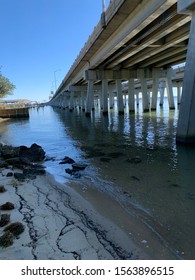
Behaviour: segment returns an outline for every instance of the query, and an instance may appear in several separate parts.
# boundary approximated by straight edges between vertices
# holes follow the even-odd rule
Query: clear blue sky
[[[9,99],[27,99],[41,101],[48,100],[50,93],[55,87],[54,71],[55,71],[57,87],[60,84],[72,64],[89,36],[100,19],[102,8],[102,0],[0,0],[0,8],[1,12],[0,19],[1,32],[0,37],[0,59],[1,73],[16,85],[13,96],[6,97]],[[107,0],[106,5],[110,2]]]

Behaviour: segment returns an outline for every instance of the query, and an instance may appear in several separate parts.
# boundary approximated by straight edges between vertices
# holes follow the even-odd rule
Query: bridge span
[[[143,111],[156,110],[157,96],[163,82],[166,87],[170,108],[174,108],[173,89],[173,82],[177,81],[172,66],[186,62],[185,73],[178,81],[177,87],[180,88],[183,84],[183,93],[178,124],[177,141],[187,143],[195,143],[195,137],[195,98],[194,94],[195,66],[195,0],[112,0],[109,5],[106,11],[103,11],[100,20],[76,59],[49,103],[51,106],[69,107],[72,111],[75,105],[73,100],[80,98],[80,103],[87,116],[92,112],[94,105],[94,95],[100,97],[102,109],[104,114],[108,114],[108,106],[112,107],[113,92],[116,92],[117,98],[117,105],[119,114],[124,113],[123,96],[123,88],[124,82],[128,87],[128,96],[129,110],[134,111],[136,84],[140,84],[139,90],[142,94]],[[152,91],[152,100],[150,108],[148,100],[148,91]]]

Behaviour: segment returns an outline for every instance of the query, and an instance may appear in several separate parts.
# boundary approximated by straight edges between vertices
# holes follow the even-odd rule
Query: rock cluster
[[[13,176],[17,181],[23,181],[26,179],[35,179],[37,175],[41,175],[45,174],[44,168],[37,163],[44,161],[45,157],[45,153],[41,146],[34,143],[29,147],[24,146],[14,147],[7,145],[0,144],[0,169],[4,169],[9,168],[11,171],[8,172],[6,176],[9,177]],[[0,206],[0,227],[2,227],[4,232],[2,236],[0,236],[0,247],[7,247],[12,245],[14,241],[14,238],[18,238],[18,237],[25,229],[23,224],[19,222],[10,223],[10,217],[11,215],[7,213],[14,209],[15,205],[11,202],[8,201],[1,205]],[[0,193],[2,194],[6,192],[6,188],[2,185],[0,187]],[[16,169],[23,172],[10,172]]]
[[[37,175],[41,175],[45,174],[45,171],[42,166],[41,166],[36,163],[43,161],[45,158],[45,153],[42,147],[34,143],[29,147],[23,146],[15,147],[8,145],[4,145],[0,144],[0,168],[6,168],[10,166],[22,170],[22,174],[21,172],[14,172],[16,173],[8,172],[7,177],[14,176],[16,180],[35,179]]]
[[[14,147],[13,146],[0,144],[0,158],[2,163],[4,162],[9,164],[11,163],[16,164],[16,165],[20,163],[23,164],[28,164],[34,162],[38,162],[43,161],[45,157],[45,153],[41,146],[37,145],[36,142],[29,147],[24,146]]]
[[[58,164],[71,164],[72,166],[72,168],[66,168],[65,171],[66,173],[71,175],[75,177],[76,178],[80,178],[81,176],[80,171],[84,170],[87,166],[88,165],[84,164],[77,163],[71,158],[67,156],[63,157],[65,158]]]

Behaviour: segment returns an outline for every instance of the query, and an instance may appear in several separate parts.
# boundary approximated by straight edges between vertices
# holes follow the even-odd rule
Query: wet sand
[[[1,214],[8,213],[12,216],[10,222],[21,222],[25,227],[24,232],[19,235],[19,237],[14,239],[13,245],[5,248],[0,247],[0,260],[54,260],[58,259],[73,260],[88,260],[92,259],[97,260],[128,259],[150,259],[151,257],[135,244],[127,234],[116,224],[107,217],[105,217],[100,213],[88,202],[73,189],[55,182],[51,175],[37,176],[36,180],[27,180],[20,182],[12,177],[5,176],[11,170],[5,169],[0,172],[1,185],[6,188],[6,192],[0,194],[0,206],[8,201],[13,203],[15,207],[13,210],[1,210]],[[4,227],[0,227],[0,236],[2,236]]]
[[[6,188],[6,192],[0,194],[0,206],[8,201],[13,203],[15,207],[13,210],[1,210],[1,214],[8,213],[11,215],[11,223],[16,222],[21,222],[25,227],[24,231],[19,237],[14,239],[13,245],[5,248],[0,247],[0,260],[54,260],[58,259],[73,260],[87,260],[140,259],[174,259],[176,258],[159,238],[148,229],[141,220],[137,217],[128,213],[113,199],[109,196],[92,188],[86,191],[78,180],[67,185],[57,183],[50,174],[39,176],[33,180],[27,180],[21,182],[11,177],[6,176],[8,172],[13,170],[5,169],[1,169],[0,174],[0,183]],[[4,227],[0,227],[0,236],[2,236]]]

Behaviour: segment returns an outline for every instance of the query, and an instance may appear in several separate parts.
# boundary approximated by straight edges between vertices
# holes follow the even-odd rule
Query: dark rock
[[[137,177],[133,175],[132,177],[131,175],[131,178],[137,181],[139,181],[141,180]]]
[[[13,234],[9,231],[5,232],[0,238],[0,247],[8,247],[12,245],[13,243],[14,238]]]
[[[14,208],[14,204],[10,202],[6,202],[6,203],[0,206],[0,209],[3,210],[13,210]]]
[[[34,162],[38,162],[43,161],[45,157],[45,153],[41,146],[40,146],[36,144],[32,144],[30,148],[26,147],[27,146],[14,147],[7,145],[1,145],[0,150],[1,159],[0,160],[0,168],[8,167],[8,165],[11,165],[16,167],[22,169],[27,165],[33,165]]]
[[[73,164],[72,165],[73,170],[77,171],[81,170],[84,170],[87,166],[88,165],[84,164],[75,163]]]
[[[26,177],[34,175],[36,176],[37,175],[45,175],[46,171],[43,169],[29,168],[28,169],[24,169],[23,172],[23,173]]]
[[[72,176],[76,178],[80,178],[81,176],[81,174],[76,170],[70,169],[69,168],[65,169],[65,171],[66,173],[71,175]]]
[[[19,236],[22,232],[24,232],[25,227],[24,226],[23,224],[19,222],[14,222],[16,223],[12,223],[5,228],[4,230],[5,232],[8,231],[12,233],[15,237]]]
[[[73,177],[79,179],[77,178],[81,178],[81,174],[77,171],[76,172],[74,171],[72,175]]]
[[[64,159],[58,164],[72,164],[76,162],[73,160],[74,159],[67,157],[69,156],[65,156]]]
[[[129,197],[130,199],[131,197],[131,196],[128,192],[124,191],[123,194]]]
[[[13,147],[9,145],[4,145],[1,149],[1,156],[5,159],[14,158],[19,156],[19,147]]]
[[[12,158],[6,159],[6,162],[9,164],[7,165],[20,166],[21,165],[21,161],[19,157],[14,157],[16,158]]]
[[[71,175],[72,175],[74,171],[73,170],[73,169],[68,168],[64,170],[66,171],[65,172]]]
[[[7,177],[12,177],[13,176],[13,172],[8,172],[6,176]]]
[[[10,215],[8,214],[2,214],[1,216],[0,223],[0,227],[2,227],[6,225],[10,222]]]
[[[45,160],[45,162],[48,161],[55,161],[56,159],[56,157],[45,156],[44,162]]]
[[[4,186],[0,186],[0,193],[2,193],[6,192],[6,190]]]
[[[0,168],[7,168],[8,167],[8,163],[5,161],[1,159],[0,160]]]
[[[25,146],[20,146],[20,150],[19,155],[20,159],[24,162],[24,161],[31,162],[36,162],[43,161],[45,157],[45,153],[41,146],[38,145],[34,143],[35,144],[32,144],[30,148],[29,148]]]
[[[14,174],[14,178],[20,181],[23,181],[27,178],[25,174],[16,172]]]

